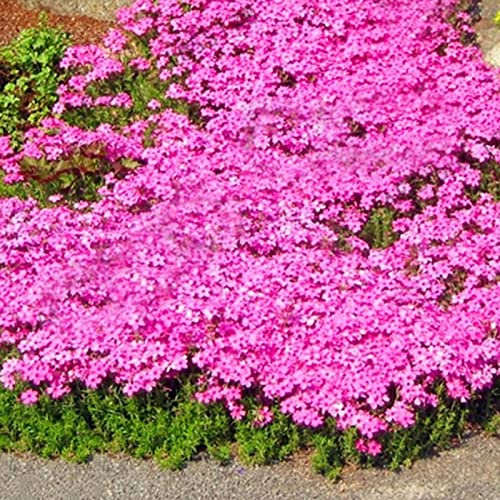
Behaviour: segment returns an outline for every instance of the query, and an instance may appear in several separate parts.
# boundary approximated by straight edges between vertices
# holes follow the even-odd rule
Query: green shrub
[[[396,211],[388,207],[380,207],[372,210],[369,217],[360,234],[360,238],[364,240],[373,248],[387,248],[398,239],[397,234],[393,231],[392,226]]]
[[[166,97],[166,92],[170,84],[183,82],[187,75],[176,76],[164,82],[160,77],[159,71],[154,65],[148,70],[137,71],[129,65],[130,61],[137,57],[143,57],[151,61],[151,55],[147,40],[128,33],[129,39],[126,49],[118,56],[124,67],[124,72],[120,74],[113,74],[104,79],[94,81],[86,87],[85,92],[89,97],[96,98],[100,96],[111,96],[123,93],[129,95],[132,100],[132,107],[126,108],[99,106],[68,109],[63,114],[63,118],[68,124],[77,126],[83,129],[96,129],[100,124],[107,123],[112,124],[115,128],[120,128],[146,118],[159,111],[148,109],[148,103],[152,100],[156,100],[160,105],[160,110],[171,109],[176,112],[187,116],[195,123],[201,125],[203,121],[200,116],[198,106],[186,102],[180,99],[174,99]],[[176,63],[173,58],[169,66],[174,67]],[[87,70],[83,69],[83,74]]]
[[[67,72],[60,69],[59,64],[70,41],[69,35],[60,30],[48,27],[46,18],[42,16],[38,27],[26,29],[8,45],[0,50],[0,135],[9,135],[14,149],[21,147],[23,134],[29,127],[38,125],[42,119],[46,117],[57,100],[57,87],[76,71]],[[154,112],[146,105],[155,98],[163,109],[168,108],[188,116],[196,123],[202,124],[197,107],[179,100],[165,98],[165,92],[172,81],[180,81],[183,77],[177,77],[168,82],[160,80],[157,69],[138,72],[128,66],[128,61],[138,56],[150,57],[149,48],[143,39],[133,36],[122,58],[125,68],[124,74],[114,75],[89,85],[85,92],[91,97],[115,95],[123,91],[132,97],[133,105],[130,109],[108,107],[74,108],[63,113],[63,119],[69,124],[85,129],[95,129],[101,124],[110,122],[117,130],[137,120],[146,118]],[[25,158],[20,168],[27,181],[10,187],[0,181],[0,197],[13,196],[36,199],[42,207],[50,205],[48,200],[51,195],[61,195],[66,202],[95,201],[99,198],[98,190],[103,184],[104,175],[112,171],[118,178],[138,166],[137,162],[127,159],[110,165],[102,151],[102,145],[94,145],[85,149],[80,148],[69,157],[56,161],[38,160]],[[145,145],[152,145],[152,128],[145,133]]]
[[[16,149],[20,147],[24,131],[39,124],[42,119],[48,116],[57,99],[57,88],[67,75],[58,66],[70,41],[69,35],[61,30],[48,27],[46,16],[41,15],[38,27],[24,29],[18,37],[5,46],[0,48],[0,135],[10,135],[11,145]],[[57,189],[46,189],[35,180],[22,184],[8,185],[2,182],[3,172],[0,171],[0,197],[33,197],[46,205],[48,196]]]
[[[4,47],[0,48],[0,135],[10,135],[14,145],[20,145],[23,131],[30,127],[38,124],[44,117],[48,116],[57,99],[56,89],[65,77],[65,73],[59,67],[59,63],[70,42],[70,36],[61,30],[48,27],[46,17],[41,16],[39,26],[23,30],[18,37]]]

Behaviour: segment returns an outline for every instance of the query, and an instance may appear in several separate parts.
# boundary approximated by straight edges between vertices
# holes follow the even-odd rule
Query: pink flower
[[[253,422],[255,426],[260,427],[262,427],[268,424],[272,421],[274,416],[272,410],[267,407],[263,407],[258,409],[257,414]]]
[[[6,136],[0,136],[0,159],[4,158],[8,158],[10,156],[14,153],[10,146],[10,137]]]
[[[414,412],[408,409],[406,405],[400,402],[396,402],[391,408],[386,411],[386,416],[387,420],[395,423],[399,425],[404,428],[409,427],[415,423],[415,419]]]
[[[148,102],[147,107],[152,110],[156,110],[160,108],[161,108],[161,104],[157,99],[153,99]]]
[[[104,185],[93,203],[62,203],[42,209],[33,199],[0,198],[0,342],[17,350],[20,356],[3,362],[0,378],[9,389],[20,379],[61,398],[75,382],[97,387],[106,378],[123,387],[127,395],[148,391],[194,368],[204,374],[197,399],[205,404],[221,401],[236,419],[244,417],[243,394],[258,394],[273,401],[296,423],[316,428],[333,416],[341,429],[354,427],[363,438],[357,445],[363,453],[380,453],[376,437],[392,428],[412,426],[416,409],[438,405],[434,383],[443,380],[451,397],[463,400],[492,385],[498,370],[500,342],[490,325],[500,323],[499,263],[500,205],[482,177],[491,160],[500,156],[497,120],[500,110],[498,77],[470,48],[464,48],[440,1],[392,2],[389,16],[382,1],[339,0],[333,10],[330,2],[255,1],[243,9],[241,2],[190,1],[189,12],[176,1],[143,0],[117,14],[122,28],[109,33],[103,46],[70,46],[61,64],[75,75],[58,89],[57,120],[53,115],[25,132],[20,150],[14,154],[7,139],[0,139],[0,169],[7,174],[3,181],[22,180],[38,162],[49,173],[105,165]],[[135,82],[121,82],[132,66],[148,72],[147,79],[161,73],[157,90],[165,93],[147,104],[149,111],[139,117],[141,93],[117,93]],[[66,122],[65,111],[84,107],[93,117],[119,115],[123,121],[81,128]],[[271,411],[264,406],[255,416],[258,424],[270,421]],[[97,106],[129,107],[134,113],[105,112]],[[135,34],[146,34],[143,47],[131,42]],[[161,108],[174,97],[179,111]]]
[[[121,30],[115,29],[110,29],[105,37],[104,36],[103,42],[105,46],[110,52],[115,54],[121,52],[125,47],[128,41],[126,36]]]
[[[151,65],[150,61],[142,57],[137,58],[133,59],[129,62],[129,66],[140,71],[144,71],[150,69]]]
[[[21,393],[20,398],[21,402],[25,405],[30,406],[34,405],[38,402],[39,396],[38,392],[34,391],[36,390],[29,389]]]
[[[382,451],[382,445],[378,441],[374,440],[368,440],[358,439],[356,442],[356,449],[361,453],[365,453],[370,455],[375,456],[379,455]]]

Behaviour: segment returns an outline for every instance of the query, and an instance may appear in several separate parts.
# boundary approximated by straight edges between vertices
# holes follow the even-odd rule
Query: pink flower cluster
[[[381,451],[376,439],[381,432],[414,425],[416,409],[438,404],[433,385],[443,380],[451,397],[465,401],[497,380],[500,360],[500,205],[481,185],[481,170],[500,160],[500,74],[484,62],[478,48],[460,43],[461,30],[470,29],[465,13],[462,28],[452,27],[446,20],[458,2],[450,0],[251,0],[192,0],[188,9],[176,0],[143,1],[117,13],[123,30],[110,32],[104,47],[72,47],[63,62],[76,73],[60,91],[61,98],[55,110],[63,116],[27,133],[23,150],[16,156],[2,140],[0,162],[12,177],[23,157],[57,159],[89,144],[98,144],[112,161],[129,157],[143,165],[124,179],[108,175],[101,200],[90,206],[39,208],[34,201],[0,199],[0,341],[20,353],[2,364],[0,380],[11,389],[19,379],[56,398],[68,393],[76,380],[94,389],[107,379],[124,386],[126,395],[151,390],[161,382],[194,368],[203,373],[197,398],[204,402],[223,401],[236,419],[245,415],[241,400],[245,390],[257,394],[262,406],[256,422],[268,423],[273,401],[298,424],[317,427],[330,415],[341,429],[356,427],[362,436],[357,449],[374,455]],[[86,93],[86,84],[118,76],[128,64],[136,71],[157,71],[164,80],[185,75],[169,86],[166,97],[182,99],[198,107],[205,123],[202,127],[152,101],[151,116],[121,129],[106,124],[91,132],[64,123],[64,110],[72,107],[114,104],[104,99],[95,104]],[[398,240],[384,249],[370,248],[361,231],[374,212],[383,207],[394,209]],[[127,42],[135,36],[148,37],[151,61],[134,57],[127,62]],[[116,105],[130,105],[130,96],[117,97]],[[23,393],[27,404],[37,401],[34,392]],[[154,130],[148,142],[144,141],[145,130]]]

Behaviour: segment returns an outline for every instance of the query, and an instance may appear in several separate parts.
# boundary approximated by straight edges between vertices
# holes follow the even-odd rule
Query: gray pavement
[[[293,500],[325,499],[396,500],[500,500],[500,440],[494,437],[474,436],[467,439],[458,447],[434,457],[420,460],[411,468],[397,473],[379,469],[345,471],[341,482],[333,483],[311,472],[306,456],[299,456],[289,462],[267,467],[245,467],[236,463],[224,467],[204,458],[190,463],[184,470],[177,472],[161,470],[151,461],[137,461],[129,458],[97,456],[87,464],[72,464],[57,460],[43,460],[31,457],[18,457],[7,454],[0,455],[0,499],[5,500],[99,500],[103,499],[166,500],[248,500],[286,499]]]

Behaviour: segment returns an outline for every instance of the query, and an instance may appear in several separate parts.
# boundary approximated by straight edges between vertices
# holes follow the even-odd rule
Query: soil
[[[51,26],[61,26],[66,31],[71,34],[73,42],[82,44],[91,43],[97,43],[113,24],[110,20],[106,21],[96,19],[92,17],[73,14],[61,15],[48,10],[45,8],[41,8],[34,10],[26,8],[22,2],[17,0],[1,0],[0,17],[0,46],[5,44],[18,35],[23,29],[37,25],[39,21],[39,16],[41,12],[45,12],[48,16],[48,24]]]

